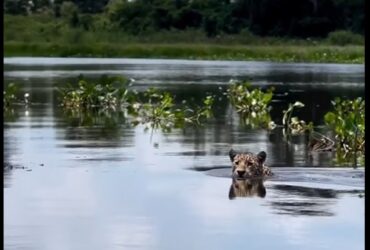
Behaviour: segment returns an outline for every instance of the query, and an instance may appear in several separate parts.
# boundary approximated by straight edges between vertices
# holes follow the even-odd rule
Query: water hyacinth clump
[[[151,88],[140,95],[138,95],[136,100],[129,105],[129,113],[134,117],[133,124],[144,124],[156,128],[160,127],[164,130],[169,130],[174,127],[178,128],[183,127],[187,124],[201,125],[204,121],[212,116],[212,107],[214,100],[214,96],[207,96],[203,101],[203,106],[199,107],[189,107],[184,100],[180,104],[176,104],[174,96],[167,92],[160,91],[154,88]]]
[[[283,111],[283,114],[282,123],[284,127],[284,133],[286,130],[288,134],[295,135],[302,134],[308,131],[312,130],[313,126],[312,122],[308,123],[304,120],[300,120],[296,115],[292,117],[293,113],[293,111],[297,108],[302,108],[305,106],[302,102],[296,101],[296,102],[292,104],[290,102],[288,109]]]
[[[325,123],[333,130],[335,134],[335,138],[337,142],[337,149],[346,152],[344,153],[360,151],[364,153],[365,147],[365,100],[359,97],[353,100],[344,100],[337,98],[332,102],[334,110],[325,114]]]
[[[129,80],[123,77],[118,76],[114,77],[102,76],[98,81],[98,83],[89,82],[84,79],[80,79],[78,82],[78,86],[76,87],[69,84],[64,88],[60,88],[59,91],[61,94],[61,106],[68,108],[79,108],[86,109],[93,108],[114,109],[118,106],[126,105],[128,98],[128,89]]]
[[[114,111],[118,110],[126,114],[131,124],[135,126],[141,124],[155,129],[160,128],[167,131],[174,127],[178,128],[183,127],[187,124],[192,124],[199,125],[204,121],[212,116],[212,107],[214,100],[214,96],[206,96],[201,107],[191,107],[182,102],[175,102],[175,98],[171,93],[152,88],[143,92],[139,92],[128,89],[131,85],[126,78],[116,77],[103,77],[96,84],[83,80],[79,80],[77,88],[70,85],[66,88],[60,89],[61,97],[61,106],[66,109],[89,110],[93,109],[98,110],[100,109]]]
[[[7,85],[3,91],[3,108],[5,109],[12,105],[17,99],[17,97],[16,97],[19,91],[18,86],[13,83],[11,83]]]
[[[228,90],[227,94],[231,104],[236,110],[240,115],[245,125],[252,127],[269,127],[271,124],[270,110],[271,108],[269,105],[272,99],[273,95],[273,88],[270,88],[265,92],[260,89],[252,89],[250,83],[246,82],[238,82],[232,80],[231,85]]]

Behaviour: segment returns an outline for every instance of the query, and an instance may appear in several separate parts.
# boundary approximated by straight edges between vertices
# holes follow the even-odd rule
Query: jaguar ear
[[[258,153],[257,156],[258,159],[260,163],[264,163],[266,159],[266,155],[267,156],[265,152],[263,151],[262,151]]]
[[[231,149],[230,148],[229,155],[230,159],[232,162],[237,153],[235,150]]]

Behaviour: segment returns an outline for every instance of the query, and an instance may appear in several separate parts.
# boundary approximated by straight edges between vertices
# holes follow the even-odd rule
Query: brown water
[[[285,142],[279,129],[271,133],[264,130],[244,128],[241,124],[222,93],[226,90],[230,79],[249,80],[256,86],[276,88],[271,115],[275,122],[280,123],[281,112],[289,102],[301,101],[307,105],[297,114],[304,119],[322,124],[322,117],[331,107],[330,100],[337,96],[351,98],[364,95],[364,66],[331,64],[289,64],[249,62],[166,60],[124,59],[4,58],[4,79],[6,83],[15,82],[22,86],[22,91],[29,92],[32,105],[15,107],[13,113],[4,116],[4,239],[5,249],[242,249],[364,249],[364,243],[364,169],[334,166],[329,154],[307,155],[305,138],[298,138],[290,144]],[[208,93],[217,95],[216,119],[202,128],[175,129],[170,132],[155,131],[152,135],[142,127],[129,127],[121,116],[103,117],[94,126],[81,126],[78,120],[66,117],[58,106],[56,87],[64,84],[80,74],[93,79],[103,74],[124,75],[135,79],[134,87],[140,90],[152,86],[166,89],[187,100],[198,101]],[[230,199],[231,177],[227,153],[230,147],[256,152],[263,150],[267,152],[267,162],[277,175],[264,183],[265,193],[264,199],[258,196]]]

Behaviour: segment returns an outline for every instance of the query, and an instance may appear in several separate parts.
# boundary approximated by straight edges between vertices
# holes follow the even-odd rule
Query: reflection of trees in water
[[[230,108],[225,116],[213,122],[198,128],[188,128],[182,131],[182,135],[178,140],[184,145],[191,145],[195,155],[199,152],[204,152],[204,155],[225,155],[225,160],[230,147],[235,147],[241,150],[254,152],[260,150],[265,150],[267,154],[268,163],[273,166],[306,166],[311,164],[322,165],[329,165],[331,158],[327,157],[315,158],[314,162],[310,161],[310,157],[307,146],[308,142],[308,138],[303,135],[293,137],[291,141],[285,141],[281,128],[277,128],[270,132],[263,129],[248,129],[241,125],[238,115]]]
[[[312,121],[316,125],[324,124],[324,115],[333,108],[331,103],[337,96],[348,98],[364,97],[364,92],[362,88],[346,88],[333,90],[332,88],[316,88],[313,86],[288,86],[276,86],[276,89],[274,93],[271,114],[272,119],[277,123],[281,124],[282,111],[286,109],[289,103],[293,103],[299,101],[305,104],[305,107],[294,111],[297,116],[306,121]]]
[[[16,105],[3,110],[4,126],[3,133],[4,137],[3,144],[3,152],[4,162],[3,160],[4,187],[9,187],[10,183],[12,171],[16,167],[11,161],[12,155],[15,155],[17,149],[16,145],[17,137],[10,134],[9,129],[12,125],[10,124],[17,122],[21,116],[21,112],[24,112],[24,107]]]
[[[202,128],[186,129],[183,133],[182,144],[188,144],[193,141],[193,147],[194,153],[202,151],[206,151],[207,145],[215,144],[215,146],[210,148],[211,152],[206,153],[212,155],[220,155],[227,152],[229,147],[236,144],[244,144],[244,149],[253,152],[255,148],[267,150],[269,159],[274,159],[274,164],[280,165],[307,165],[309,158],[307,147],[308,142],[306,136],[296,136],[289,142],[285,141],[281,129],[276,129],[270,133],[262,129],[248,129],[242,123],[239,116],[231,107],[226,97],[216,104],[215,119],[213,123],[206,124]],[[185,88],[180,91],[175,88],[175,94],[183,99],[201,99],[196,97],[194,93],[202,93],[200,86]],[[282,118],[283,106],[290,101],[284,100],[284,105],[280,105],[282,107],[275,108],[276,103],[273,103],[273,110],[272,114],[275,114],[275,119],[278,124],[282,121],[277,121],[276,117]],[[312,104],[312,107],[305,116],[310,118],[316,111],[317,107]],[[211,90],[219,97],[224,96],[216,85]],[[224,92],[228,86],[223,86]],[[319,161],[314,163],[322,164],[323,162]],[[297,92],[292,95],[297,97]],[[328,93],[323,93],[326,98]],[[290,94],[289,97],[283,98],[293,98]],[[325,99],[330,103],[329,98]],[[328,158],[323,158],[321,159],[328,160]]]
[[[12,155],[16,154],[16,142],[17,138],[16,137],[9,134],[9,130],[5,127],[3,133],[4,133],[3,148],[3,155],[4,159],[3,163],[4,187],[8,187],[10,184],[11,179],[12,171],[15,167],[11,161],[11,159]]]
[[[223,93],[227,90],[227,86],[210,85],[206,84],[201,85],[183,85],[181,86],[177,85],[173,88],[170,86],[165,86],[164,90],[174,94],[175,100],[180,101],[185,100],[188,104],[202,106],[202,100],[208,95],[215,96],[214,109],[214,113],[216,120],[224,117],[227,111],[227,107],[229,102],[227,97]]]
[[[141,124],[135,120],[131,115],[136,115],[129,112],[129,110],[118,111],[112,110],[77,110],[57,109],[58,116],[62,118],[63,123],[67,125],[67,139],[73,139],[77,138],[83,140],[91,140],[89,139],[99,140],[110,139],[110,141],[115,141],[120,138],[120,135],[124,127],[130,127],[131,129],[135,126]],[[204,105],[202,99],[207,95],[212,93],[210,92],[204,93],[186,89],[186,91],[175,91],[176,101],[177,103],[184,99],[188,103],[189,107],[195,107],[199,105]],[[159,129],[167,132],[166,123],[162,124],[157,124],[150,122],[144,125],[150,130],[155,130]],[[137,119],[141,121],[146,119]],[[168,91],[165,87],[163,90]]]
[[[11,152],[8,140],[7,141],[4,137],[4,141],[3,143],[4,149],[3,153],[4,157],[3,167],[4,183],[4,187],[8,187],[10,183],[11,175],[11,174],[13,167],[10,162],[10,156]]]
[[[254,152],[261,150],[267,151],[267,163],[274,167],[320,166],[333,166],[333,152],[310,152],[308,145],[309,143],[309,134],[295,135],[289,139],[285,138],[282,129],[278,127],[271,131],[263,129],[249,129],[240,124],[240,118],[231,108],[227,110],[226,114],[212,122],[200,127],[186,128],[178,133],[182,136],[176,139],[183,145],[189,145],[186,151],[193,150],[193,156],[199,155],[199,151],[204,156],[209,155],[213,156],[224,155],[226,160],[227,153],[232,146],[242,150]]]
[[[273,164],[275,167],[282,166],[288,166],[307,165],[308,159],[309,158],[307,145],[308,143],[308,138],[306,135],[302,135],[292,136],[290,140],[288,140],[284,137],[283,130],[279,128],[276,128],[268,134],[268,139],[271,144],[270,151],[272,159],[275,159]]]
[[[47,77],[33,77],[27,78],[23,76],[21,80],[17,77],[14,78],[10,77],[6,77],[4,84],[6,85],[12,82],[16,84],[19,88],[18,92],[17,97],[19,101],[23,102],[24,94],[27,93],[29,94],[29,98],[28,98],[31,103],[36,103],[40,104],[53,103],[54,101],[53,87],[51,83],[55,82],[55,79]]]
[[[188,127],[178,130],[178,140],[184,145],[192,144],[193,155],[225,155],[232,145],[241,145],[241,149],[250,151],[263,150],[267,152],[268,161],[274,166],[330,165],[332,157],[326,153],[322,153],[315,155],[309,155],[307,146],[308,142],[306,136],[296,136],[289,142],[285,141],[281,129],[276,129],[270,133],[265,130],[247,128],[241,124],[238,115],[230,106],[227,97],[223,95],[228,85],[211,85],[205,84],[199,85],[173,85],[169,84],[161,86],[161,88],[174,94],[177,100],[185,100],[192,104],[200,104],[202,98],[209,94],[216,95],[214,112],[215,120],[200,127]],[[290,91],[291,86],[279,86],[277,93],[288,92],[288,96],[274,96],[273,99],[280,102],[272,102],[271,118],[277,123],[281,123],[282,110],[286,108],[287,103],[299,100],[306,104],[306,108],[297,110],[297,115],[306,121],[322,122],[323,115],[330,107],[330,100],[339,93],[333,91],[312,88],[305,86],[296,86],[300,91]],[[63,118],[68,125],[68,131],[67,139],[83,139],[90,140],[95,139],[109,140],[118,142],[125,122],[124,116],[114,114],[109,116],[98,114],[84,114],[77,117]],[[354,93],[359,92],[355,89]]]
[[[113,112],[104,112],[100,110],[91,111],[71,111],[71,110],[64,112],[62,110],[58,109],[55,114],[62,119],[60,124],[63,128],[64,137],[67,141],[66,147],[120,147],[124,144],[132,144],[133,133],[125,133],[126,121],[124,113],[119,111]],[[78,141],[78,144],[74,143]]]
[[[210,85],[204,84],[202,85],[188,85],[179,87],[177,84],[173,90],[170,85],[166,86],[164,89],[174,94],[176,100],[186,100],[187,103],[193,105],[201,105],[202,99],[208,95],[214,95],[215,97],[213,113],[214,117],[213,122],[209,122],[200,126],[187,126],[176,131],[182,136],[178,139],[182,145],[192,144],[193,148],[193,152],[192,155],[204,155],[208,145],[214,142],[223,142],[228,141],[229,133],[225,133],[229,127],[225,127],[224,118],[227,115],[228,101],[227,97],[222,94],[226,90],[225,86]],[[223,154],[223,150],[213,149],[212,150],[211,154],[215,155],[219,155]],[[165,140],[169,142],[169,139],[165,137]]]
[[[4,109],[3,114],[4,122],[15,122],[19,119],[19,115],[15,108],[14,107],[10,107],[6,109]]]

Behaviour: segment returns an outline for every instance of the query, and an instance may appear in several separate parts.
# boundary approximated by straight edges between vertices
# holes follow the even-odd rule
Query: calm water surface
[[[5,249],[267,249],[364,249],[364,169],[334,166],[328,154],[308,155],[305,138],[298,138],[289,144],[285,142],[279,129],[270,133],[264,130],[244,128],[222,93],[227,89],[230,79],[250,80],[253,85],[265,88],[275,86],[272,115],[273,121],[280,123],[281,112],[289,102],[301,101],[307,105],[297,114],[304,119],[321,125],[323,116],[331,107],[330,100],[337,96],[351,98],[364,95],[364,66],[331,64],[289,64],[248,62],[122,59],[36,58],[4,58],[4,81],[18,83],[24,92],[29,92],[32,105],[15,107],[13,111],[4,115],[4,241]],[[58,106],[57,88],[81,74],[93,80],[103,74],[122,75],[135,79],[134,87],[140,90],[153,86],[172,91],[178,98],[196,101],[210,93],[217,95],[216,119],[205,126],[167,132],[155,131],[152,135],[142,127],[129,127],[122,117],[104,118],[94,125],[82,127],[79,120],[66,116]],[[238,194],[230,177],[230,165],[227,153],[230,147],[257,152],[263,150],[267,152],[267,162],[277,175],[266,181],[249,197],[232,198]],[[238,182],[237,187],[248,187],[248,183]]]

